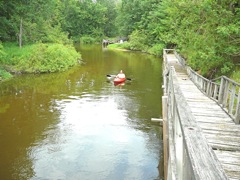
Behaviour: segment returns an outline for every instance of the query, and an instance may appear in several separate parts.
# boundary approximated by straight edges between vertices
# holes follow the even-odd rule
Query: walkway
[[[194,116],[204,135],[209,145],[213,149],[215,154],[220,162],[226,174],[229,179],[240,179],[240,125],[235,123],[223,109],[214,101],[201,92],[189,78],[186,71],[182,67],[178,60],[174,54],[167,54],[167,60],[169,65],[175,67],[175,69],[180,88],[182,91],[185,98],[186,99],[191,111]]]

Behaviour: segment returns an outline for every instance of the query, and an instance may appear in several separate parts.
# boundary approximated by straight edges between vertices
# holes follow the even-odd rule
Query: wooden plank
[[[214,129],[215,130],[211,129],[203,129],[204,134],[214,134],[218,136],[220,135],[227,136],[240,136],[240,131],[231,131],[230,129],[228,130],[224,130],[220,129],[222,130],[216,129],[218,130]]]
[[[209,145],[212,146],[213,149],[223,150],[228,151],[240,151],[240,147],[238,146],[231,146],[223,144],[213,143],[215,142],[209,142]]]
[[[229,164],[224,164],[223,162],[223,167],[225,171],[226,171],[228,175],[234,178],[240,177],[240,166],[239,165]]]
[[[240,152],[223,151],[215,150],[214,151],[215,153],[218,158],[222,163],[222,165],[230,180],[231,179],[240,179]]]
[[[191,107],[191,109],[190,107],[191,111],[197,113],[198,112],[202,112],[207,114],[211,113],[212,115],[214,111],[214,114],[219,114],[225,116],[226,113],[222,111],[223,110],[218,108],[218,107],[213,108],[215,107],[210,108],[206,107]]]
[[[221,121],[224,123],[228,122],[236,126],[236,124],[232,121],[233,120],[229,118],[229,116],[220,117],[208,116],[207,116],[203,114],[201,117],[201,115],[197,116],[194,117],[198,120],[202,120],[204,117],[204,119],[208,119],[211,120],[211,119],[217,122],[221,123]]]
[[[199,98],[199,99],[193,96],[194,97],[186,97],[186,100],[189,102],[206,102],[204,103],[209,102],[209,99],[205,98],[201,98],[203,99]]]
[[[221,118],[225,118],[229,117],[230,118],[228,115],[224,114],[217,114],[213,113],[201,112],[195,112],[197,113],[193,112],[193,115],[197,116],[206,117],[214,117]]]
[[[240,148],[240,137],[234,136],[225,135],[218,133],[219,134],[214,134],[210,133],[212,134],[205,134],[206,138],[211,142],[222,144],[228,145],[231,146],[239,146],[239,150]]]
[[[218,125],[218,127],[214,127],[210,125],[212,124],[208,124],[207,128],[206,125],[204,129],[204,127],[200,125],[200,126],[202,129],[204,133],[212,134],[221,135],[221,134],[225,135],[223,134],[228,135],[226,134],[230,135],[232,134],[236,136],[240,136],[240,131],[236,128],[234,127],[232,130],[231,128],[226,126],[227,127],[222,128],[221,126],[221,129]]]
[[[227,138],[227,136],[225,137],[221,136],[217,136],[208,134],[205,134],[206,138],[209,143],[213,148],[214,149],[230,151],[240,151],[240,140],[235,137],[235,138],[232,136]],[[231,139],[231,141],[228,140]]]
[[[214,150],[214,151],[218,158],[220,160],[225,164],[232,164],[240,166],[239,161],[240,163],[240,152],[223,151],[215,150]]]

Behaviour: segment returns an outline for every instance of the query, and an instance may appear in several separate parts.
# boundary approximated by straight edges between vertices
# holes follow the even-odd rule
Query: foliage
[[[163,49],[165,48],[165,44],[156,44],[152,46],[148,51],[148,53],[155,55],[158,57],[162,56],[163,54]]]
[[[4,43],[3,45],[3,49],[5,53],[0,59],[0,63],[2,64],[9,65],[17,65],[19,61],[18,59],[22,56],[22,57],[26,57],[30,55],[30,54],[33,50],[32,49],[33,46],[29,45],[24,46],[24,48],[20,49],[17,45],[16,43]]]
[[[20,58],[19,61],[20,61],[17,66],[16,66],[18,70],[23,71],[30,73],[35,72],[33,73],[48,72],[54,72],[67,70],[70,67],[76,64],[79,59],[80,59],[80,55],[76,52],[74,48],[70,46],[65,46],[61,44],[38,44],[34,46],[32,53],[28,57],[24,58]]]
[[[68,37],[79,40],[79,37],[83,35],[87,35],[95,37],[99,37],[112,35],[116,33],[114,22],[116,15],[115,4],[115,0],[103,0],[95,2],[91,0],[78,1],[74,0],[65,0],[61,1],[57,0],[49,0],[47,3],[42,0],[29,1],[23,0],[13,0],[11,1],[3,0],[4,2],[0,4],[0,23],[1,27],[0,34],[0,40],[5,41],[18,41],[20,34],[20,23],[22,19],[22,26],[23,32],[22,37],[24,45],[31,43],[41,42],[46,43],[69,43]]]
[[[118,16],[120,32],[125,35],[130,35],[134,37],[134,42],[132,42],[130,37],[130,44],[134,43],[133,47],[139,49],[146,51],[146,47],[150,53],[155,52],[154,54],[159,54],[164,43],[166,48],[176,48],[186,59],[188,64],[197,70],[201,70],[202,74],[209,77],[216,75],[228,74],[232,72],[234,65],[239,61],[240,43],[240,9],[239,11],[240,4],[235,0],[222,0],[224,1],[208,0],[195,1],[187,0],[174,0],[174,4],[172,0],[148,0],[137,0],[131,1],[123,0],[121,5],[118,8]],[[137,32],[143,32],[146,37],[145,41],[142,40],[142,34]],[[138,45],[137,41],[140,40]],[[140,46],[141,43],[145,44]]]
[[[69,45],[57,44],[45,44],[41,43],[32,45],[27,45],[20,49],[13,43],[9,44],[9,43],[4,46],[7,53],[0,61],[6,64],[10,67],[12,71],[16,72],[33,73],[52,72],[63,71],[76,64],[81,58],[80,54],[76,52],[75,48]]]
[[[0,68],[0,82],[2,80],[11,78],[13,76],[11,74],[1,67]]]
[[[95,38],[100,38],[105,35],[110,36],[116,33],[114,24],[115,16],[116,18],[115,1],[113,0],[102,0],[95,2],[91,0],[77,1],[73,0],[63,1],[62,11],[63,15],[62,13],[63,18],[61,19],[62,29],[70,34],[68,36],[74,39],[78,39],[77,37],[86,35],[91,36]]]
[[[160,19],[161,24],[166,25],[165,29],[160,28],[159,39],[161,39],[167,44],[174,44],[186,58],[189,65],[196,69],[201,71],[203,75],[210,76],[213,74],[221,75],[222,74],[227,74],[232,71],[234,56],[239,56],[240,49],[239,48],[239,26],[240,15],[235,1],[217,1],[213,0],[193,1],[188,0],[184,1],[177,1],[173,4],[170,0],[166,0],[162,2],[163,17],[167,17],[167,19]]]
[[[98,42],[99,42],[99,40],[90,36],[82,36],[80,39],[80,43],[85,44],[92,44]]]
[[[0,3],[0,41],[4,42],[9,41],[17,42],[21,36],[24,46],[31,44],[40,42],[45,43],[50,43],[69,44],[73,42],[68,39],[76,41],[80,40],[85,43],[89,43],[95,41],[100,41],[103,37],[118,36],[130,37],[129,43],[123,43],[126,48],[134,50],[139,50],[160,56],[164,44],[166,48],[175,48],[186,58],[188,65],[197,70],[206,76],[211,77],[224,74],[225,75],[232,73],[235,64],[239,62],[240,50],[240,5],[238,0],[203,0],[199,1],[185,0],[123,0],[119,1],[113,0],[48,0],[50,1],[38,0],[31,1],[23,0],[2,0]],[[19,53],[15,57],[11,57],[11,53],[4,58],[10,57],[10,60],[1,58],[2,51],[0,49],[0,57],[2,64],[4,62],[16,65]],[[19,32],[22,24],[22,34]]]
[[[240,67],[236,67],[231,76],[231,80],[232,79],[237,82],[240,83]]]
[[[140,51],[141,50],[146,52],[147,51],[147,47],[146,43],[147,41],[147,37],[145,33],[144,32],[144,31],[135,30],[135,32],[134,30],[130,36],[130,49],[132,50],[136,50]]]
[[[5,52],[4,54],[2,43],[0,41],[0,59],[4,56]]]

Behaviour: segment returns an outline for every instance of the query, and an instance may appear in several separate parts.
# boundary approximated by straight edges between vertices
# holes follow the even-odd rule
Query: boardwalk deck
[[[240,179],[240,125],[235,123],[229,116],[216,102],[209,98],[198,89],[188,76],[186,72],[182,67],[174,54],[167,54],[167,60],[169,65],[174,67],[177,75],[177,79],[180,87],[193,115],[207,140],[209,145],[213,149],[215,154],[220,162],[226,174],[229,179]]]

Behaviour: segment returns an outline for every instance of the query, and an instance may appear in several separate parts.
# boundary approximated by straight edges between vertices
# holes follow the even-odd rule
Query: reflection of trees
[[[30,75],[18,77],[9,81],[2,83],[0,89],[0,118],[1,122],[0,131],[1,154],[0,173],[0,177],[4,177],[7,179],[28,179],[33,176],[33,165],[34,159],[31,159],[31,147],[37,144],[48,136],[42,132],[46,131],[49,125],[53,126],[58,123],[59,113],[57,109],[52,95],[67,91],[68,89],[67,78],[75,71],[71,70],[64,73],[37,75]]]
[[[0,102],[6,102],[9,106],[4,113],[0,113],[1,124],[0,129],[0,135],[1,151],[0,176],[9,179],[27,179],[33,176],[32,159],[28,159],[30,147],[45,138],[42,133],[49,125],[57,123],[58,115],[58,111],[50,107],[54,107],[54,101],[51,101],[51,97],[49,95],[37,93],[34,88],[21,88],[19,83],[15,89],[21,89],[21,92],[16,90],[16,93],[0,96]],[[8,177],[12,174],[13,177]]]

